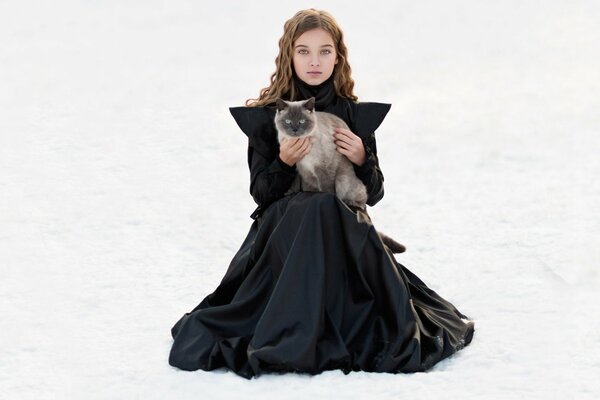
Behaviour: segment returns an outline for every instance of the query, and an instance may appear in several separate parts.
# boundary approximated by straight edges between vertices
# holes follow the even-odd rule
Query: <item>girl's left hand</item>
[[[363,143],[361,138],[349,130],[342,128],[335,128],[334,139],[334,143],[337,145],[336,150],[344,155],[353,163],[359,166],[363,165],[366,160],[366,154]]]

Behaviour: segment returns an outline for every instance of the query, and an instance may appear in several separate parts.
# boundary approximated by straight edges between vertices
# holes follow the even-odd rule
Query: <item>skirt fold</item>
[[[327,370],[388,372],[392,373],[423,371],[469,344],[473,335],[474,323],[397,261],[382,241],[369,219],[352,210],[331,193],[301,192],[288,195],[270,205],[258,219],[253,222],[244,241],[232,260],[220,284],[191,311],[183,315],[170,330],[174,340],[169,357],[169,364],[184,370],[212,370],[224,367],[247,379],[269,372],[294,372],[316,374]]]

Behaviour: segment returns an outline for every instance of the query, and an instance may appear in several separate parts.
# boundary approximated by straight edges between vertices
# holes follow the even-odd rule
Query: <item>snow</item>
[[[345,1],[268,2],[121,1],[0,2],[0,338],[0,399],[212,398],[398,398],[591,399],[600,397],[600,271],[600,156],[600,52],[600,3],[593,1],[447,1],[349,3]],[[385,197],[369,212],[377,228],[408,246],[397,259],[476,322],[473,343],[425,373],[395,374],[325,372],[317,376],[267,375],[248,381],[226,370],[184,372],[168,365],[171,325],[216,288],[249,228],[254,204],[250,195],[245,138],[228,112],[268,84],[284,22],[300,9],[311,7],[329,10],[343,27],[359,100],[392,103],[391,111],[377,133],[380,164],[385,176]]]

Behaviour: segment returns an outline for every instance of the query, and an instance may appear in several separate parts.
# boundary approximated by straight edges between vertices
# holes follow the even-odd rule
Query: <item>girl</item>
[[[365,211],[350,209],[332,193],[302,192],[284,195],[297,174],[295,163],[311,151],[311,143],[305,139],[286,140],[279,144],[273,121],[277,97],[293,101],[316,97],[316,110],[333,113],[346,121],[350,130],[340,129],[335,134],[336,149],[352,162],[357,176],[367,186],[369,206],[373,206],[383,198],[383,175],[379,165],[374,133],[392,105],[380,103],[357,103],[347,52],[340,27],[328,12],[310,9],[300,11],[286,22],[270,85],[260,91],[259,98],[247,100],[246,107],[234,107],[229,110],[248,139],[248,161],[250,172],[250,192],[258,206],[251,216],[254,220],[246,238],[232,260],[219,286],[191,311],[183,315],[170,330],[174,340],[169,359],[170,365],[186,370],[228,368],[248,380],[265,372],[294,372],[317,374],[326,370],[392,372],[423,371],[471,343],[475,324],[397,261],[378,235]]]

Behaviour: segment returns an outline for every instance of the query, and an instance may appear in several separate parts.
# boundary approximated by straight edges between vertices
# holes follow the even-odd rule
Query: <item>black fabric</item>
[[[335,101],[336,93],[334,82],[334,76],[333,74],[325,81],[318,85],[310,85],[301,80],[294,71],[293,74],[293,80],[297,93],[297,100],[305,100],[315,96],[315,109],[318,111],[322,111],[333,102]]]
[[[250,193],[258,206],[250,215],[254,220],[275,200],[282,197],[292,183],[296,173],[295,166],[291,169],[280,160],[275,164],[273,163],[278,160],[279,148],[276,129],[274,123],[275,111],[274,107],[231,107],[230,111],[241,130],[248,138],[247,158],[251,176],[250,181]],[[322,110],[336,115],[345,121],[352,132],[361,137],[366,153],[366,162],[360,166],[353,164],[356,175],[366,186],[368,195],[367,204],[372,207],[384,197],[384,176],[379,165],[375,135],[375,130],[380,126],[391,107],[391,104],[371,102],[356,103],[339,95]]]
[[[285,164],[277,155],[273,161],[263,157],[259,152],[254,152],[250,147],[248,156],[249,160],[251,175],[250,192],[254,200],[259,206],[251,216],[255,220],[270,204],[283,196],[285,192],[289,189],[297,173],[296,166],[291,167]]]
[[[170,330],[174,340],[169,357],[170,365],[186,370],[202,369],[208,371],[224,367],[247,379],[271,372],[296,372],[316,374],[326,370],[389,372],[393,373],[423,371],[469,344],[474,333],[474,323],[470,321],[449,302],[430,289],[414,274],[398,262],[381,240],[369,219],[350,209],[332,193],[300,192],[282,197],[269,206],[262,216],[253,222],[245,239],[232,260],[220,284],[193,309],[182,316]]]
[[[254,220],[247,235],[216,289],[177,321],[170,331],[174,340],[169,357],[170,365],[186,370],[212,370],[224,367],[247,379],[269,372],[302,372],[313,374],[332,369],[341,369],[345,374],[351,371],[402,372],[424,371],[469,344],[474,333],[474,323],[470,321],[449,302],[430,289],[414,274],[398,262],[383,242],[365,212],[351,209],[332,193],[302,192],[284,195],[297,173],[295,167],[281,162],[273,119],[275,111],[270,107],[231,107],[230,111],[241,129],[248,136],[248,163],[251,177],[250,192],[259,206],[251,216]],[[367,187],[371,207],[383,197],[383,175],[378,164],[375,133],[392,105],[380,103],[359,103],[337,96],[322,109],[340,116],[363,141],[367,155],[367,162],[354,170]]]

